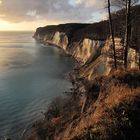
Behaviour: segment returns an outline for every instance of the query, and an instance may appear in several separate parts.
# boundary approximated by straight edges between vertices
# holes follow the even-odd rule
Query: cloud
[[[75,0],[75,3],[78,4],[84,4],[86,8],[87,7],[90,7],[99,6],[99,3],[102,1],[94,0],[86,0],[88,1],[82,0]]]
[[[26,14],[26,15],[35,17],[36,15],[36,10],[32,10],[32,11],[29,10]]]
[[[39,19],[40,20],[45,20],[51,22],[51,21],[60,22],[87,22],[93,18],[93,15],[96,10],[102,8],[104,4],[104,0],[99,0],[101,1],[95,0],[50,0],[0,0],[0,15],[4,15],[2,16],[0,16],[0,18],[6,21],[12,22],[15,23],[27,21],[35,21]]]

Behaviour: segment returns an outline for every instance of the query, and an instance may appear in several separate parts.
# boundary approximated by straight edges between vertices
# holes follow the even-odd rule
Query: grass
[[[84,93],[76,90],[64,99],[65,98],[58,98],[52,103],[48,109],[45,120],[40,122],[40,124],[36,126],[33,133],[28,140],[40,140],[45,140],[48,138],[54,140],[120,140],[135,140],[140,139],[140,125],[139,127],[140,121],[140,72],[136,70],[122,71],[119,70],[114,72],[108,76],[98,77],[93,81],[89,83],[86,81],[84,85],[85,89]],[[86,103],[83,111],[81,114],[82,102],[86,99]],[[80,95],[85,94],[82,96]]]

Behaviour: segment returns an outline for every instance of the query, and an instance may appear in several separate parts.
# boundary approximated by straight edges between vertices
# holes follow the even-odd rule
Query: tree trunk
[[[117,69],[117,65],[116,54],[115,45],[114,32],[113,27],[111,14],[110,5],[110,0],[108,0],[108,7],[109,21],[110,30],[112,41],[113,53],[114,59],[114,63],[115,69]]]
[[[139,71],[140,69],[140,48],[139,50]]]
[[[126,0],[126,29],[125,33],[124,46],[124,50],[125,48],[124,53],[124,66],[126,70],[128,66],[128,51],[130,43],[131,31],[131,25],[130,20],[131,12],[130,14],[131,4],[131,0]]]
[[[138,39],[137,47],[138,45],[139,49],[138,47],[138,53],[139,57],[138,55],[139,59],[139,63],[138,61],[139,65],[139,71],[140,69],[140,46],[139,48],[140,39]]]

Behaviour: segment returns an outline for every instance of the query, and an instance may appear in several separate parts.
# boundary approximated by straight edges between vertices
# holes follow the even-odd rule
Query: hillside
[[[81,113],[82,102],[84,102],[84,98],[79,97],[80,93],[76,91],[75,95],[70,95],[64,98],[62,97],[56,98],[49,107],[45,115],[46,115],[45,119],[35,124],[32,129],[33,132],[27,140],[36,140],[34,139],[41,140],[51,139],[58,140],[116,140],[120,139],[125,140],[136,140],[140,139],[140,125],[139,127],[140,119],[140,109],[139,111],[140,103],[140,73],[137,71],[128,71],[123,73],[120,71],[116,71],[109,76],[99,77],[89,83],[85,82],[85,87],[86,89],[85,94],[88,94],[86,104]]]
[[[131,45],[128,52],[128,70],[124,72],[123,65],[123,55],[124,25],[125,21],[123,13],[123,10],[116,12],[113,16],[113,27],[115,31],[115,38],[117,62],[119,69],[115,71],[113,63],[114,62],[111,41],[109,30],[108,21],[102,21],[98,23],[88,24],[81,24],[75,23],[71,24],[63,24],[55,26],[48,26],[37,28],[34,38],[38,41],[45,44],[52,44],[63,49],[65,53],[69,54],[77,60],[78,64],[70,74],[70,79],[74,87],[66,94],[66,97],[58,97],[51,103],[44,115],[44,120],[39,121],[34,124],[31,131],[27,136],[27,140],[103,140],[136,140],[140,139],[140,128],[138,124],[140,123],[140,111],[139,107],[140,103],[140,79],[139,62],[140,58],[139,53],[140,33],[140,29],[139,25],[140,21],[140,5],[133,7],[134,13],[132,23],[132,30]]]

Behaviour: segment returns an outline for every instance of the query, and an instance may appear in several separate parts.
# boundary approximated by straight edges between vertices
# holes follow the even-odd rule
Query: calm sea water
[[[47,104],[55,97],[61,95],[65,91],[71,86],[70,82],[66,78],[66,74],[72,69],[74,62],[71,58],[65,56],[63,52],[59,49],[55,47],[49,46],[45,46],[42,44],[36,43],[32,37],[33,33],[31,32],[0,32],[0,140],[2,140],[4,136],[8,136],[12,138],[12,140],[19,140],[24,130],[25,129],[36,120],[41,118],[42,114],[39,112],[46,110]]]

